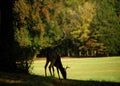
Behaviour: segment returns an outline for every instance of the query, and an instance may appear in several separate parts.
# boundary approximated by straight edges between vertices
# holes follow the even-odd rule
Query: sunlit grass
[[[63,57],[62,62],[64,66],[68,66],[71,68],[67,69],[67,75],[68,79],[84,80],[91,80],[104,81],[119,82],[120,82],[120,58],[118,57],[107,57],[103,58],[64,58]],[[45,60],[41,59],[40,60],[34,61],[31,67],[31,68],[30,72],[37,75],[41,75],[44,76],[44,70]],[[56,77],[58,77],[57,73],[56,72]],[[47,71],[47,72],[49,76],[49,71]]]

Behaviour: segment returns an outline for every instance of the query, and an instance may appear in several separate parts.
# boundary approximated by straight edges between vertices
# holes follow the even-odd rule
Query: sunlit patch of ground
[[[21,75],[17,75],[16,77],[16,74],[11,73],[13,74],[10,73],[0,72],[0,82],[5,83],[11,83],[9,84],[16,83],[21,83],[22,81]]]
[[[71,67],[68,69],[67,70],[67,77],[68,79],[81,80],[91,80],[104,81],[119,82],[120,82],[120,57],[108,57],[96,58],[92,58],[88,57],[90,58],[62,58],[62,62],[64,67],[67,66]],[[45,59],[38,59],[33,62],[31,73],[38,75],[40,75],[44,76],[44,71]],[[48,68],[47,72],[49,76],[50,75],[49,70]],[[55,70],[56,76],[54,77],[58,77],[57,73]]]

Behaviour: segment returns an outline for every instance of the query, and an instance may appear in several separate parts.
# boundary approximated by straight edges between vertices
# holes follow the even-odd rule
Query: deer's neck
[[[59,67],[60,72],[61,71],[65,70],[64,69],[63,66]]]
[[[63,69],[63,65],[61,64],[58,65],[58,64],[54,66],[58,67],[56,68]]]
[[[61,70],[62,68],[63,70],[63,66],[61,60],[60,59],[56,61],[55,66]]]
[[[66,79],[66,71],[63,67],[62,65],[59,69],[61,73],[63,78]]]

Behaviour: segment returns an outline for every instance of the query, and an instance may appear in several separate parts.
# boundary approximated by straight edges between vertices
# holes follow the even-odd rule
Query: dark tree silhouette
[[[1,21],[0,36],[0,52],[1,50],[0,57],[0,68],[1,70],[14,71],[16,67],[15,68],[16,64],[15,63],[13,51],[14,51],[13,48],[14,50],[13,46],[14,48],[14,43],[13,43],[14,41],[14,37],[13,32],[14,34],[12,23],[12,8],[13,0],[1,0],[1,6],[0,4],[1,8]]]

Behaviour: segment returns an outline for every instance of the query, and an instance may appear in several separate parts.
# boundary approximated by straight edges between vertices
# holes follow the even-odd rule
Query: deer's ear
[[[65,70],[66,68],[66,70],[71,67],[67,66],[66,66]]]

